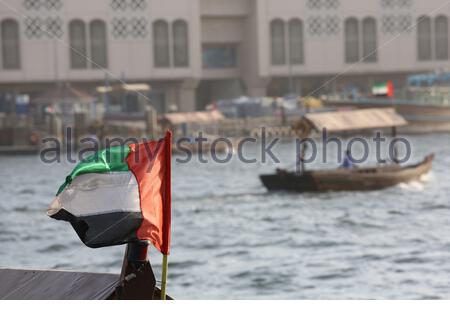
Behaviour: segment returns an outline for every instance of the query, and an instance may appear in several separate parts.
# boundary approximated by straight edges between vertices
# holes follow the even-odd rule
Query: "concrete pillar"
[[[176,89],[174,84],[172,84],[167,86],[165,91],[166,107],[166,112],[168,112],[173,111],[169,109],[174,105],[175,105],[179,108]]]
[[[261,97],[266,96],[270,80],[268,76],[262,72],[266,62],[264,56],[266,49],[261,50],[262,47],[269,48],[269,43],[263,43],[267,40],[261,30],[267,27],[266,20],[261,9],[266,7],[261,1],[255,0],[249,0],[248,5],[250,10],[248,16],[244,21],[242,31],[243,40],[240,46],[240,74],[246,88],[246,94],[251,97]]]
[[[146,126],[147,136],[151,139],[156,139],[158,131],[157,116],[156,110],[152,107],[147,105],[146,110]]]
[[[52,113],[46,115],[47,131],[47,135],[55,137],[59,139],[62,139],[63,135],[62,129],[63,130],[61,118],[57,115],[56,115]]]
[[[247,90],[247,95],[251,97],[262,97],[266,96],[267,92],[267,88],[269,84],[269,79],[267,78],[259,78],[257,79],[246,79],[244,80]]]
[[[196,111],[197,107],[196,100],[196,91],[199,84],[199,80],[193,79],[187,79],[189,80],[184,80],[181,84],[179,91],[178,100],[178,106],[180,112],[191,112]]]
[[[74,118],[75,136],[78,141],[83,135],[85,135],[87,132],[87,114],[84,112],[78,112],[74,114]]]

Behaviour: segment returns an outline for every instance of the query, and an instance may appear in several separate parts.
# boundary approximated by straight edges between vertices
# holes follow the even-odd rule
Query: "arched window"
[[[286,65],[286,52],[285,47],[286,49],[285,38],[285,25],[283,21],[279,19],[271,21],[271,55],[272,65]]]
[[[93,20],[90,24],[90,49],[92,64],[91,68],[106,68],[108,64],[107,53],[107,38],[106,25],[104,21],[100,20]]]
[[[448,25],[448,17],[441,15],[435,18],[435,54],[437,60],[448,60],[449,56],[449,51],[448,30],[449,26]]]
[[[377,27],[376,20],[370,17],[366,17],[368,18],[363,19],[362,26],[363,56],[364,62],[377,62]]]
[[[174,64],[175,67],[188,67],[189,63],[188,26],[186,22],[182,20],[178,20],[173,23],[173,42]]]
[[[169,39],[169,26],[167,22],[163,20],[159,20],[154,22],[153,26],[154,54],[154,63],[156,67],[170,67]]]
[[[304,30],[302,21],[298,19],[292,19],[289,23],[289,27],[290,59],[290,63],[294,65],[303,64],[304,62],[304,33],[303,35]]]
[[[359,49],[359,29],[358,20],[355,18],[349,18],[345,20],[345,61],[348,63],[354,63],[359,61],[360,54]]]
[[[423,61],[432,60],[432,50],[431,21],[430,17],[424,16],[418,17],[417,30],[417,36],[418,56],[418,60]]]
[[[80,20],[74,20],[69,23],[70,53],[70,64],[72,69],[83,69],[87,68],[87,62],[86,58],[87,54],[86,35],[86,27],[84,22]]]
[[[19,29],[19,25],[17,21],[12,19],[6,19],[1,22],[0,30],[1,28],[1,36],[2,58],[2,65],[4,69],[20,69],[20,46]]]

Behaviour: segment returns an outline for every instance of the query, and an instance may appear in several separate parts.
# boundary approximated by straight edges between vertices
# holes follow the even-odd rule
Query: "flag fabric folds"
[[[89,157],[77,165],[60,188],[47,213],[51,218],[70,222],[84,244],[91,248],[95,248],[118,245],[136,241],[150,241],[163,255],[168,255],[170,246],[171,204],[171,135],[169,131],[164,139],[126,146],[116,147],[101,151]]]

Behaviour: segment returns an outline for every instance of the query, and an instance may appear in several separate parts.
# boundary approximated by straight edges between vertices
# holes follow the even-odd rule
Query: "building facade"
[[[400,85],[408,74],[426,72],[449,71],[449,27],[450,5],[443,0],[373,0],[367,1],[351,0],[52,0],[5,0],[0,3],[0,92],[34,93],[60,82],[68,82],[89,91],[106,81],[145,82],[152,86],[151,99],[162,113],[175,104],[181,112],[200,109],[213,100],[228,98],[246,94],[251,96],[280,95],[290,92],[315,95],[353,85],[368,88],[376,81],[393,80]]]

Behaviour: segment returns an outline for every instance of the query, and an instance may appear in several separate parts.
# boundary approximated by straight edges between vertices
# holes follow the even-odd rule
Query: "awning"
[[[49,90],[34,98],[32,102],[40,104],[66,103],[74,103],[78,102],[85,103],[89,103],[94,102],[95,98],[87,93],[75,88],[69,84],[65,83],[63,84],[59,84]]]
[[[95,89],[99,93],[107,93],[115,91],[119,91],[124,90],[122,91],[141,92],[148,92],[151,90],[151,86],[147,84],[143,83],[136,83],[132,84],[124,84],[113,86],[100,86]]]
[[[314,129],[318,131],[322,131],[325,129],[329,132],[356,131],[370,129],[378,129],[403,126],[407,125],[409,123],[392,108],[378,108],[374,109],[370,109],[350,111],[331,112],[321,113],[312,113],[305,115],[305,118]]]
[[[163,116],[162,120],[168,122],[172,125],[180,125],[184,123],[199,123],[197,124],[216,122],[223,120],[224,117],[219,111],[215,110],[210,112],[201,112],[179,113],[168,113]]]

